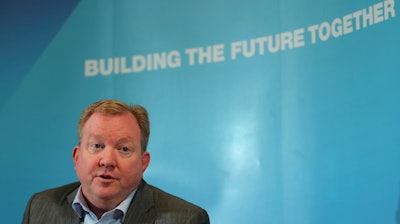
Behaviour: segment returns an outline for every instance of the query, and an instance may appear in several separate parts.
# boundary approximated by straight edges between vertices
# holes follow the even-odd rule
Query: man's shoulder
[[[78,223],[79,219],[75,212],[72,208],[71,204],[75,195],[76,190],[79,188],[80,183],[72,183],[63,186],[42,191],[35,194],[31,197],[26,207],[23,220],[23,223]]]
[[[35,200],[46,200],[51,201],[56,203],[60,203],[64,201],[67,197],[69,195],[74,191],[80,186],[80,182],[76,182],[72,183],[61,186],[55,188],[51,188],[37,193],[32,197]]]
[[[192,203],[152,185],[148,184],[143,180],[134,199],[133,204],[134,207],[131,213],[128,212],[127,220],[129,220],[144,223],[152,223],[156,222],[165,223],[175,223],[177,224],[186,223],[209,224],[209,217],[206,210]]]
[[[167,192],[155,186],[148,184],[147,183],[147,187],[153,192],[155,202],[157,206],[180,209],[191,210],[203,210],[202,208],[188,201],[177,196]]]

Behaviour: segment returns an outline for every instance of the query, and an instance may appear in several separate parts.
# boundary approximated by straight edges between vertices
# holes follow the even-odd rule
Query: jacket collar
[[[154,196],[153,192],[146,182],[142,179],[142,180],[134,197],[129,207],[125,218],[125,222],[128,223],[153,223],[155,215],[154,214],[154,209],[152,209],[155,205],[154,200]]]
[[[134,197],[131,202],[127,211],[126,216],[123,223],[154,223],[154,208],[155,204],[154,203],[154,196],[153,192],[146,182],[142,179],[137,190]],[[71,210],[75,213],[72,217],[77,218],[72,220],[68,223],[74,223],[79,222],[79,217],[72,208],[72,204],[79,188],[80,184],[78,183],[75,189],[67,195],[67,201],[70,206],[71,204]]]

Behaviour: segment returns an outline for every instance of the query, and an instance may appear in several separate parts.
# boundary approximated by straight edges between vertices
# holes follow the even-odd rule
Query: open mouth
[[[113,179],[113,177],[108,175],[100,175],[101,178],[106,179]]]
[[[111,180],[109,181],[114,180],[116,179],[112,176],[110,175],[109,175],[99,175],[98,177],[105,181]]]

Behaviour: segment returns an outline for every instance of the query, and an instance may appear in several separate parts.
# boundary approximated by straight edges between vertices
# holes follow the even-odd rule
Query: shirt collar
[[[92,212],[89,208],[85,199],[82,192],[82,188],[81,185],[78,189],[77,193],[72,204],[72,207],[76,213],[77,213],[81,220],[84,219],[85,215],[88,213],[92,213]],[[122,215],[121,220],[124,220],[126,214],[130,204],[136,192],[136,189],[131,193],[116,207],[112,210],[111,211],[118,211],[122,212]]]

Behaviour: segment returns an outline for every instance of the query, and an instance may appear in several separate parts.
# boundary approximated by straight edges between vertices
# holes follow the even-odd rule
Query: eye
[[[118,149],[119,152],[122,157],[129,157],[131,154],[132,156],[133,150],[131,147],[129,147],[124,146],[119,148]]]
[[[89,146],[88,150],[92,153],[95,153],[99,152],[105,148],[105,145],[103,144],[97,143],[96,143],[89,145]]]

